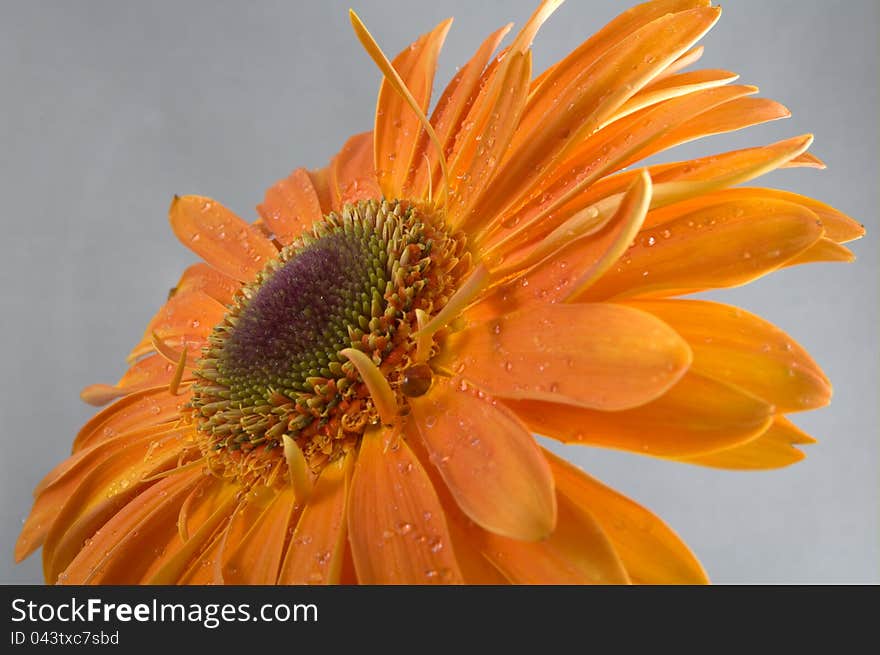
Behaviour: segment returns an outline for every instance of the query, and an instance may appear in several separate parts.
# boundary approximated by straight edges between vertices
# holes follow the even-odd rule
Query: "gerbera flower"
[[[441,23],[389,62],[354,13],[355,32],[383,73],[373,131],[352,137],[324,170],[298,169],[269,189],[252,224],[204,196],[175,197],[169,213],[174,234],[204,261],[187,269],[129,356],[130,368],[116,385],[92,385],[81,394],[90,404],[111,404],[82,427],[71,455],[43,479],[16,548],[18,560],[42,546],[46,581],[73,583],[695,583],[707,581],[701,566],[675,533],[653,514],[538,446],[532,434],[695,464],[728,468],[774,468],[803,458],[796,446],[811,442],[785,415],[826,405],[831,385],[810,356],[782,331],[739,308],[677,295],[740,285],[787,265],[853,259],[842,243],[863,235],[860,225],[818,200],[778,190],[737,186],[779,167],[823,165],[809,153],[810,135],[690,161],[634,168],[638,161],[682,143],[787,116],[787,110],[719,69],[682,72],[701,57],[694,45],[721,14],[705,0],[655,0],[627,11],[543,74],[532,75],[531,40],[560,2],[546,0],[505,48],[508,26],[489,36],[446,88],[427,119],[436,61],[450,22]]]

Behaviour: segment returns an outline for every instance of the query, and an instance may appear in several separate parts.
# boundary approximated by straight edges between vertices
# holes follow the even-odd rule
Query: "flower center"
[[[285,435],[296,442],[314,472],[355,446],[366,426],[378,420],[376,408],[355,366],[340,351],[352,347],[368,355],[387,379],[403,407],[406,396],[421,395],[431,384],[430,366],[412,361],[416,350],[417,310],[432,315],[445,305],[467,272],[469,258],[464,257],[464,237],[451,234],[432,211],[406,202],[363,201],[330,214],[271,261],[252,283],[241,288],[223,321],[215,327],[198,366],[191,405],[198,427],[198,442],[214,472],[249,483],[283,481],[287,475],[282,445]]]

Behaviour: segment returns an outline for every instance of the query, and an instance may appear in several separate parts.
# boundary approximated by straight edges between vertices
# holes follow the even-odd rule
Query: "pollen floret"
[[[356,445],[366,426],[377,421],[375,406],[356,368],[340,351],[351,347],[367,354],[389,381],[403,407],[406,389],[404,373],[416,349],[417,311],[431,315],[444,306],[470,267],[463,236],[450,234],[432,210],[400,201],[361,201],[329,215],[284,250],[237,294],[223,321],[215,327],[199,364],[191,405],[201,448],[216,473],[248,481],[283,482],[287,475],[281,444],[286,434],[301,448],[314,472]]]

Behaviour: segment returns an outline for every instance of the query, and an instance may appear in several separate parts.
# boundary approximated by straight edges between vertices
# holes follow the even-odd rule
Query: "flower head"
[[[42,480],[15,554],[21,559],[42,545],[46,580],[73,583],[693,583],[707,580],[701,566],[680,539],[656,516],[538,446],[532,434],[706,466],[761,469],[789,465],[804,456],[795,446],[812,442],[785,415],[826,405],[831,385],[807,353],[782,331],[737,307],[677,296],[740,285],[783,267],[818,261],[850,261],[853,255],[841,244],[864,233],[859,224],[818,200],[780,190],[739,186],[779,167],[823,165],[808,151],[811,135],[690,161],[634,168],[643,159],[687,141],[785,117],[789,112],[724,70],[685,71],[703,52],[694,46],[721,14],[705,0],[655,0],[630,9],[541,75],[532,75],[531,41],[560,2],[545,0],[505,48],[508,26],[489,36],[444,90],[428,118],[436,61],[451,21],[442,22],[390,62],[354,13],[354,31],[383,74],[373,130],[350,138],[326,169],[298,169],[269,189],[252,224],[207,197],[175,197],[169,210],[172,229],[203,261],[187,269],[129,356],[130,368],[116,385],[94,385],[82,391],[85,401],[107,406],[80,430],[72,455]]]

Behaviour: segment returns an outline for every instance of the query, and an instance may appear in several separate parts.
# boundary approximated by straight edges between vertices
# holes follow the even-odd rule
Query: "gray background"
[[[41,582],[39,555],[14,567],[11,547],[30,507],[32,486],[67,453],[74,433],[93,411],[78,400],[79,388],[94,381],[114,382],[123,371],[123,358],[192,256],[172,235],[165,216],[172,193],[211,195],[251,220],[264,189],[298,165],[322,166],[349,134],[371,128],[379,75],[350,32],[346,2],[20,2],[0,3],[0,146],[2,324],[0,392],[0,486],[0,582]],[[832,406],[794,419],[821,440],[805,461],[789,469],[763,473],[737,473],[672,464],[623,453],[565,447],[564,453],[589,471],[658,512],[690,543],[716,582],[878,582],[878,260],[877,255],[878,61],[876,39],[880,14],[876,0],[840,2],[793,0],[732,0],[707,39],[703,66],[731,69],[792,109],[794,118],[678,149],[674,159],[760,144],[806,132],[816,133],[814,151],[826,160],[830,170],[782,170],[763,179],[766,185],[812,194],[866,223],[870,235],[853,246],[860,259],[855,265],[821,264],[784,271],[741,289],[713,295],[766,316],[806,346],[836,384]],[[447,80],[487,33],[511,19],[521,25],[535,1],[358,1],[353,3],[386,50],[394,53],[444,17],[456,16],[442,59],[439,80]],[[536,71],[560,58],[626,6],[609,0],[575,0],[564,6],[540,32],[535,49]]]

